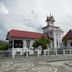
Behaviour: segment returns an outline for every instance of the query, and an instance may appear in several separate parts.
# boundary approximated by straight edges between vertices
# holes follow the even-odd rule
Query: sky
[[[45,26],[46,26],[46,22],[45,22],[47,15],[48,17],[51,13],[54,17],[56,22],[55,21],[54,25],[60,27],[64,32],[65,35],[71,28],[72,30],[72,0],[0,0],[0,40],[5,40],[6,38],[7,32],[11,30],[12,29],[24,30],[26,31],[41,32],[42,34],[42,30],[41,28]]]

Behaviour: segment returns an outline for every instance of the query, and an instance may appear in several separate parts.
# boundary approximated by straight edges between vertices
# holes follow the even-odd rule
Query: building
[[[43,27],[42,30],[43,28],[43,33],[30,32],[26,31],[14,30],[9,31],[7,35],[7,40],[9,40],[9,43],[12,49],[13,58],[17,51],[19,51],[22,55],[23,49],[26,49],[24,48],[28,49],[32,48],[33,42],[37,39],[41,38],[42,36],[50,38],[51,40],[49,47],[50,48],[56,48],[54,49],[62,47],[61,46],[62,41],[62,37],[63,31],[58,27],[54,26],[54,21],[55,23],[54,17],[50,15],[51,16],[47,17],[46,22],[47,22],[47,26]]]
[[[17,48],[21,48],[25,47],[28,48],[32,48],[33,42],[38,39],[42,37],[47,37],[47,36],[41,33],[32,32],[26,31],[14,30],[12,30],[8,32],[7,36],[7,40],[9,40],[10,47],[13,48],[11,47]]]
[[[66,47],[65,47],[64,43],[63,46],[65,48],[66,48],[70,49],[68,48],[72,48],[72,30],[70,29],[63,38],[63,41],[65,38],[66,43],[67,41]]]
[[[51,16],[47,17],[46,22],[47,22],[47,26],[46,26],[42,28],[43,30],[43,34],[45,34],[49,36],[49,37],[53,39],[53,40],[50,45],[50,48],[56,48],[54,49],[59,48],[60,48],[62,43],[62,39],[63,31],[58,27],[54,26],[54,21],[55,23],[54,17],[50,15]]]
[[[27,53],[27,57],[28,55],[28,51],[30,55],[31,53],[31,55],[34,54],[33,47],[32,46],[34,41],[42,37],[47,37],[45,38],[49,37],[41,33],[32,32],[24,31],[16,30],[12,30],[8,32],[7,36],[7,40],[9,40],[10,47],[12,50],[12,57],[14,58],[16,54],[24,55],[22,54]]]

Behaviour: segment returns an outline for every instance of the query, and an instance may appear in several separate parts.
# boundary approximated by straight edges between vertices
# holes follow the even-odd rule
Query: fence
[[[55,49],[53,50],[44,50],[44,56],[48,56],[55,55],[72,55],[72,49]],[[41,51],[40,53],[41,50],[37,50],[39,51],[36,51],[38,56],[42,55],[41,54]]]
[[[57,55],[72,55],[72,49],[56,49],[52,50],[44,50],[44,54],[42,55],[46,56]],[[0,57],[7,57],[12,56],[12,50],[4,50],[6,51],[2,50],[4,51],[0,51]],[[41,54],[41,50],[35,50],[37,51],[32,50],[34,51],[29,51],[28,56],[32,56],[32,54],[29,52],[34,52],[33,55],[33,56],[40,56]],[[18,53],[18,55],[19,55],[19,54]],[[26,54],[25,53],[25,55],[26,55]]]
[[[0,50],[0,57],[8,57],[12,55],[12,51],[10,50]]]
[[[50,50],[46,51],[49,53],[46,55],[71,55],[72,53],[72,49],[63,49],[59,50],[55,49],[56,50]]]

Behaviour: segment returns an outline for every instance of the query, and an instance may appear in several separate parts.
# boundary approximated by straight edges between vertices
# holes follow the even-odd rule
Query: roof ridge
[[[11,29],[8,33],[10,34],[7,34],[11,37],[20,38],[28,38],[37,39],[42,37],[40,36],[44,36],[47,37],[47,36],[41,33],[33,32],[25,31],[12,29],[12,31]]]
[[[43,33],[35,32],[23,30],[12,29],[8,32],[15,31],[23,32],[34,33],[41,34]]]

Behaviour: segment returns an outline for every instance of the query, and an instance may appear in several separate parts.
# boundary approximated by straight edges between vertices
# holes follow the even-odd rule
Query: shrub
[[[47,49],[49,42],[50,44],[50,39],[48,38],[41,37],[41,38],[37,40],[33,43],[33,47],[36,48],[39,46],[43,47],[42,48],[42,56],[43,54],[43,50],[46,49]]]
[[[0,41],[0,50],[6,50],[10,47],[9,46],[8,42],[2,41]]]

